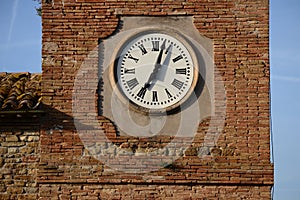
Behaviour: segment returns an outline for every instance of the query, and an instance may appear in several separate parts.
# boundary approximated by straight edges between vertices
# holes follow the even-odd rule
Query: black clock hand
[[[157,59],[155,65],[154,69],[150,75],[150,77],[149,77],[147,82],[145,83],[144,88],[148,88],[149,90],[149,86],[150,88],[152,82],[157,76],[157,74],[160,69],[162,65],[160,64],[161,62],[163,51],[165,49],[165,45],[166,41],[165,39],[163,43],[161,46],[161,48]]]
[[[166,41],[165,39],[163,43],[161,46],[161,47],[156,63],[156,65],[160,65],[162,57],[163,51],[165,49],[165,45]]]
[[[167,53],[167,55],[161,67],[160,73],[158,75],[156,79],[162,81],[164,81],[165,77],[168,67],[168,66],[170,62],[172,51],[172,45],[170,45],[167,49],[165,53],[166,55]]]

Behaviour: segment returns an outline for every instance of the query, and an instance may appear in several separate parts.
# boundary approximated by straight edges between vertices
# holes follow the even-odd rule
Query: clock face
[[[131,103],[140,108],[153,111],[165,110],[167,111],[177,107],[188,98],[189,94],[193,91],[197,77],[197,72],[195,72],[195,63],[192,48],[189,47],[185,41],[176,35],[172,35],[157,31],[141,33],[132,37],[124,43],[118,53],[114,68],[114,75],[117,86],[121,92]]]

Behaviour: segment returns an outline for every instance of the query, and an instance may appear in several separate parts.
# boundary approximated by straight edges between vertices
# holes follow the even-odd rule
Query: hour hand
[[[160,64],[156,64],[155,67],[155,68],[148,79],[144,86],[144,88],[148,88],[146,89],[151,90],[153,86],[153,82],[155,82],[157,78],[159,70],[160,70],[161,66]]]
[[[149,88],[151,85],[152,84],[148,82],[146,83],[145,83],[144,87],[145,89],[149,89]]]

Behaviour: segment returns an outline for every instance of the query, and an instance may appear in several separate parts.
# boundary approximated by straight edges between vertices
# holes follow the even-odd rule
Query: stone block
[[[11,135],[6,137],[6,142],[18,142],[19,140],[18,136],[14,135]]]
[[[20,147],[25,145],[27,143],[23,142],[3,142],[2,145],[4,147]]]
[[[19,139],[20,137],[20,141],[27,141],[27,136],[20,136]]]
[[[0,192],[5,192],[6,190],[5,184],[1,183],[0,184]]]
[[[36,150],[33,148],[31,148],[27,146],[25,147],[20,148],[19,152],[22,154],[30,154],[34,152]]]
[[[1,200],[9,200],[13,198],[14,197],[10,194],[8,194],[2,193],[4,194],[0,194]],[[15,197],[16,197],[16,196],[15,195]]]
[[[0,147],[0,155],[3,155],[7,153],[8,151],[7,147]]]
[[[19,148],[14,147],[10,147],[9,149],[8,147],[8,154],[15,154],[19,152]]]
[[[33,142],[39,141],[39,138],[41,137],[37,136],[28,136],[27,142],[28,140],[28,142],[32,142],[35,141]]]
[[[23,187],[17,187],[13,185],[14,186],[11,186],[7,187],[7,193],[16,195],[17,194],[22,194],[23,192]]]
[[[18,195],[18,200],[34,200],[38,199],[38,195],[36,194],[25,194],[23,195]]]

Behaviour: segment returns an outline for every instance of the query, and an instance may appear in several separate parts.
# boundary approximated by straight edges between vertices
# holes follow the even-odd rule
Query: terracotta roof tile
[[[31,110],[38,109],[41,102],[41,74],[19,73],[0,73],[0,111],[21,110]]]

